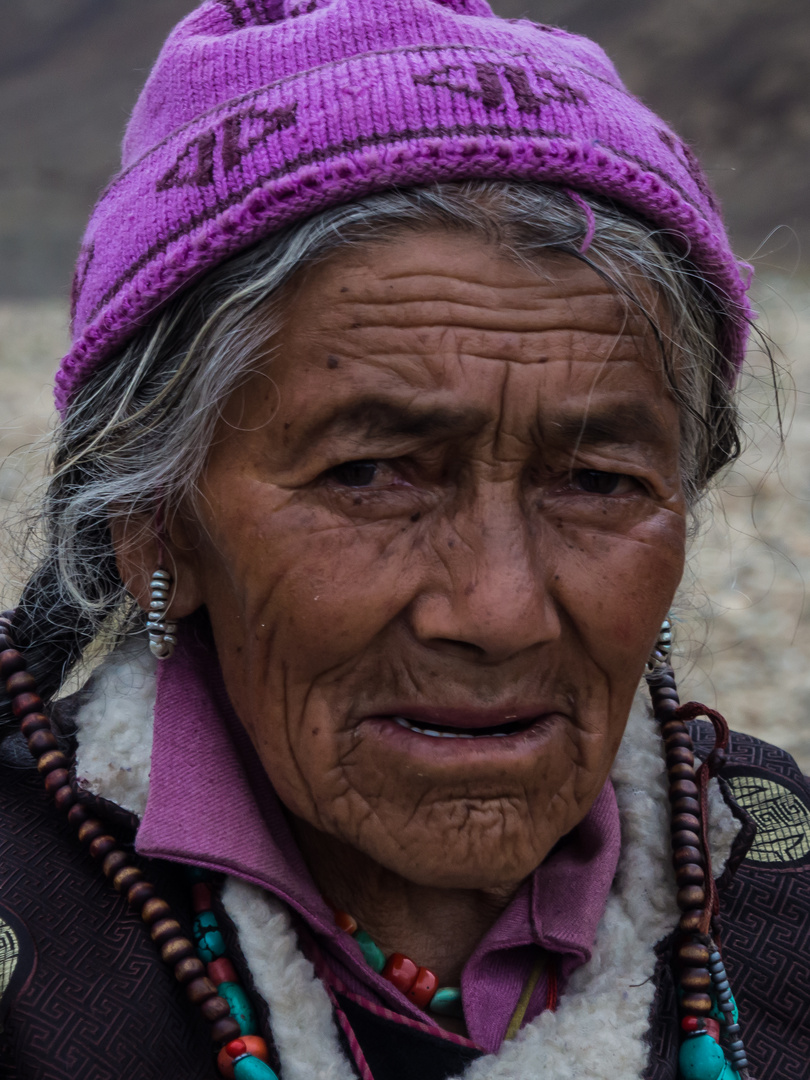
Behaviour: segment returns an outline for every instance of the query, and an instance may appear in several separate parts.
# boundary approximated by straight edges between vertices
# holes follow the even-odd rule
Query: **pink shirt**
[[[172,660],[159,666],[149,798],[135,845],[141,854],[199,865],[242,878],[278,896],[302,919],[333,970],[349,990],[415,1021],[431,1022],[429,1017],[365,963],[357,943],[334,925],[333,916],[314,883],[293,838],[282,807],[230,705],[210,641],[197,621],[181,633],[181,642]],[[463,1007],[470,1039],[488,1052],[498,1049],[527,979],[543,949],[555,953],[562,986],[575,968],[587,961],[617,866],[620,846],[619,816],[612,786],[609,780],[586,817],[529,877],[468,960],[462,975]],[[547,983],[540,978],[525,1017],[530,1020],[545,1008]]]

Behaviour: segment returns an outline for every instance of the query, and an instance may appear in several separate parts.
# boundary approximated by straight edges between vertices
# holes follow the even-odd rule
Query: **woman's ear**
[[[203,596],[199,584],[193,545],[187,543],[186,528],[178,514],[173,520],[169,536],[159,542],[154,530],[154,520],[143,515],[122,515],[111,517],[109,524],[118,571],[127,590],[145,612],[150,610],[150,582],[153,573],[160,565],[171,573],[173,581],[167,615],[174,620],[190,614],[203,605]]]

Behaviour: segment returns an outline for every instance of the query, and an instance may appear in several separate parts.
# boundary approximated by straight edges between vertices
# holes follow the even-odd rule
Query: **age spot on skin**
[[[330,355],[327,360],[327,367],[330,369],[337,369],[339,366],[339,358],[333,355]]]

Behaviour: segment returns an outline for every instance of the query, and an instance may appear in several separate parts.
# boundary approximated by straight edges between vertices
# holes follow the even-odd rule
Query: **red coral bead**
[[[417,978],[419,969],[415,963],[407,957],[400,953],[394,953],[388,958],[381,974],[399,990],[404,994],[409,993]]]
[[[211,910],[212,904],[211,890],[208,885],[202,882],[197,882],[192,887],[192,908],[195,914]]]
[[[695,1016],[685,1016],[681,1021],[681,1027],[685,1032],[690,1033],[697,1031],[701,1026],[703,1022],[702,1020]]]
[[[407,997],[420,1008],[426,1008],[438,988],[438,980],[436,975],[425,967],[420,967],[415,981],[407,993]]]
[[[222,957],[208,963],[207,968],[207,974],[213,983],[217,986],[224,982],[231,982],[238,983],[239,979],[232,963],[227,957]]]
[[[335,910],[334,915],[335,924],[350,935],[354,935],[357,931],[358,925],[355,919],[349,914],[345,912]]]
[[[241,1055],[237,1048],[240,1044],[245,1048],[241,1053],[248,1053],[254,1057],[269,1064],[269,1052],[266,1042],[258,1036],[243,1036],[228,1044],[220,1050],[217,1059],[217,1064],[220,1074],[227,1080],[234,1080],[234,1072],[233,1063],[235,1058]]]

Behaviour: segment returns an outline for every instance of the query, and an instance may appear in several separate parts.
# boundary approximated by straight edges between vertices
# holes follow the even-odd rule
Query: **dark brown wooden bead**
[[[124,866],[112,877],[113,887],[119,892],[128,892],[131,886],[143,878],[143,874],[141,870],[134,866]]]
[[[154,886],[146,880],[137,882],[131,886],[127,894],[127,900],[130,906],[140,912],[148,900],[153,898],[155,893]]]
[[[690,780],[676,780],[670,784],[669,793],[670,802],[675,802],[680,799],[685,798],[697,799],[700,793],[697,784]]]
[[[80,827],[78,833],[80,841],[88,844],[97,837],[103,835],[105,827],[98,819],[92,818],[88,818]]]
[[[195,955],[195,948],[192,942],[183,936],[178,936],[172,938],[164,943],[161,948],[161,957],[165,963],[173,966],[180,961]]]
[[[705,876],[703,868],[694,864],[686,864],[676,868],[676,880],[679,888],[691,886],[703,886],[705,881]]]
[[[107,835],[103,835],[95,838],[91,843],[89,849],[91,857],[98,859],[104,859],[113,851],[117,849],[118,845],[114,837]]]
[[[678,850],[689,847],[697,849],[701,849],[702,840],[700,836],[697,832],[683,830],[672,835],[672,842],[673,850]]]
[[[669,735],[665,738],[665,749],[667,753],[671,752],[676,749],[685,749],[693,752],[693,744],[690,736],[687,730],[681,725],[682,730],[672,730]]]
[[[18,650],[12,648],[3,651],[0,655],[0,678],[7,680],[12,674],[26,669],[26,663],[24,658]]]
[[[67,785],[70,777],[67,769],[55,769],[47,774],[44,781],[44,787],[49,795],[53,795]]]
[[[54,794],[54,801],[57,808],[60,812],[66,813],[74,804],[76,800],[76,796],[71,786],[68,783],[58,789]]]
[[[672,804],[673,813],[679,814],[683,813],[692,814],[696,816],[700,814],[700,804],[697,799],[689,797],[678,797]]]
[[[35,732],[28,740],[28,747],[30,752],[33,756],[38,757],[45,753],[59,749],[58,741],[52,731],[43,729]]]
[[[80,826],[89,816],[89,811],[78,802],[72,806],[68,814],[68,821],[75,827]]]
[[[21,670],[8,677],[6,685],[6,691],[9,697],[13,697],[20,694],[27,693],[36,693],[37,688],[35,679],[28,671]]]
[[[709,960],[709,949],[700,942],[692,941],[681,945],[678,950],[678,959],[685,967],[693,967],[704,968],[708,966]]]
[[[168,941],[174,938],[182,937],[182,930],[178,922],[172,918],[165,918],[156,922],[152,927],[150,933],[153,941],[160,947]]]
[[[36,732],[43,730],[50,730],[51,726],[48,718],[45,714],[41,713],[31,713],[26,716],[21,723],[20,729],[24,737],[28,739]]]
[[[683,888],[679,889],[677,895],[677,902],[681,911],[690,911],[697,908],[702,909],[705,903],[705,896],[704,889],[697,885],[688,885]]]
[[[662,685],[653,689],[653,695],[657,698],[669,698],[678,701],[679,697],[677,689],[674,685]]]
[[[700,930],[700,925],[703,913],[701,909],[691,909],[683,912],[679,921],[679,929],[684,933],[696,933]]]
[[[694,768],[694,754],[692,750],[686,747],[677,746],[667,751],[666,758],[666,764],[668,769],[677,765],[684,764]]]
[[[45,775],[54,770],[65,770],[70,766],[67,757],[60,750],[56,749],[45,752],[38,760],[37,767],[40,775]]]
[[[699,866],[703,866],[705,861],[702,851],[696,847],[692,846],[684,846],[675,850],[673,856],[673,863],[676,868],[685,865],[693,864]]]
[[[197,956],[191,956],[176,963],[174,970],[175,977],[180,984],[185,984],[206,976],[206,966]]]
[[[171,913],[171,909],[166,901],[159,897],[155,897],[146,901],[141,912],[141,917],[147,925],[152,925],[169,917]]]
[[[680,1004],[682,1013],[691,1014],[699,1016],[707,1016],[711,1011],[713,1007],[713,1003],[711,998],[708,994],[702,993],[686,993],[682,999]]]
[[[32,693],[25,693],[17,696],[12,699],[12,713],[17,718],[21,718],[32,712],[42,712],[43,708],[43,703],[39,695]]]
[[[230,1008],[226,1000],[218,995],[208,999],[200,1006],[200,1010],[205,1020],[211,1023],[221,1020],[222,1018],[230,1016]]]
[[[105,857],[102,866],[103,872],[107,878],[112,878],[129,864],[129,856],[123,851],[119,849],[113,851]]]
[[[679,982],[685,991],[690,992],[707,992],[711,986],[712,980],[710,973],[706,968],[700,967],[690,968],[682,968],[679,977]]]
[[[695,772],[693,766],[687,763],[679,763],[668,767],[668,776],[671,783],[677,781],[687,781],[694,784]]]
[[[670,720],[662,727],[661,734],[668,746],[671,744],[673,739],[677,738],[679,739],[686,738],[688,743],[680,742],[674,745],[688,745],[691,749],[692,741],[687,728],[683,722],[679,720]]]
[[[668,723],[678,707],[677,700],[664,698],[660,698],[655,701],[653,706],[656,719],[663,724]]]
[[[699,817],[691,814],[677,814],[672,817],[671,824],[671,829],[674,834],[681,830],[687,830],[700,835],[701,829],[701,822]]]
[[[211,1027],[211,1036],[212,1040],[215,1044],[226,1043],[238,1038],[241,1034],[241,1029],[238,1023],[232,1016],[228,1015],[216,1021]]]
[[[188,998],[192,1004],[198,1005],[212,997],[216,996],[217,992],[214,983],[207,977],[202,977],[193,980],[186,985],[186,993]]]

